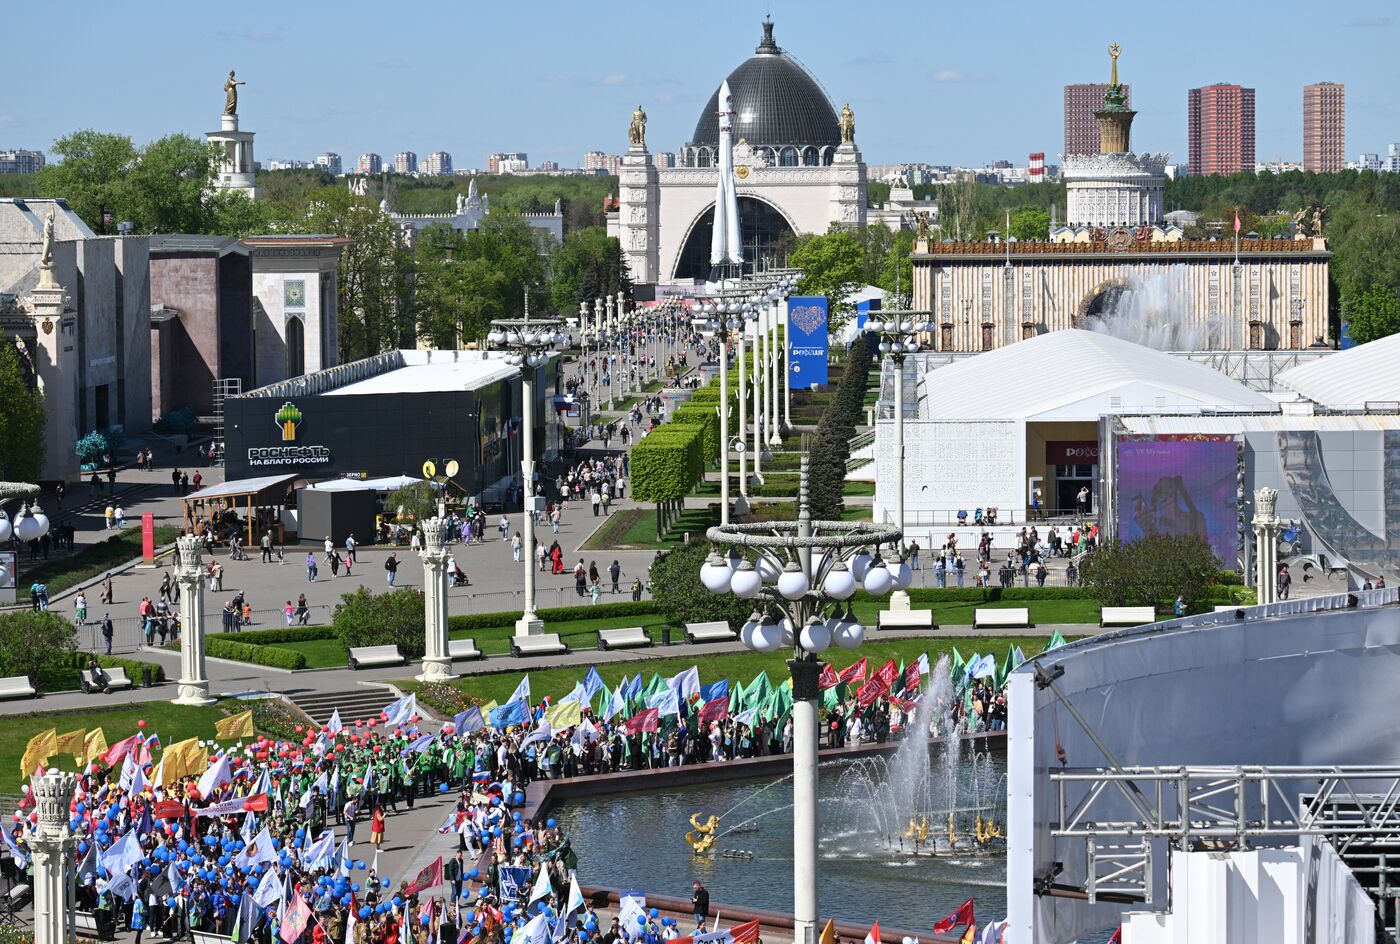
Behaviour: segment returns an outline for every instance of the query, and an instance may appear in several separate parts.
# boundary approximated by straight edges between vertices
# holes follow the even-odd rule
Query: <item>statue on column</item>
[[[855,145],[855,124],[854,113],[850,105],[845,103],[840,113],[839,123],[841,140],[841,145]]]
[[[422,523],[424,540],[420,554],[424,568],[425,641],[421,674],[415,678],[423,682],[445,681],[455,677],[451,672],[451,659],[447,651],[448,641],[447,574],[446,569],[448,553],[445,545],[446,521],[436,516]]]
[[[630,146],[638,148],[645,148],[645,131],[647,120],[647,116],[640,103],[632,114],[628,132]]]
[[[248,83],[235,79],[235,70],[231,69],[226,82],[223,88],[226,93],[226,102],[223,114],[229,116],[237,116],[238,98],[237,86]]]

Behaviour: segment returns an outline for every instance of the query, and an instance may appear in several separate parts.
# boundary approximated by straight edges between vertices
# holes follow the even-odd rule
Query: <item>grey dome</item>
[[[763,40],[753,56],[736,68],[728,77],[734,111],[733,133],[735,142],[742,139],[754,147],[837,147],[841,141],[837,114],[818,82],[797,62],[783,53],[773,40],[773,23],[767,19],[763,25]],[[719,105],[717,88],[699,117],[690,145],[717,147],[719,140],[717,112]]]

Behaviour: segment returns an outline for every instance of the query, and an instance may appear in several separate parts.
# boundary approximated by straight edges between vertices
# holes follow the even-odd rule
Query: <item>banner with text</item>
[[[790,384],[792,388],[804,388],[814,385],[828,384],[829,318],[828,298],[822,296],[812,297],[791,297],[788,301],[788,335],[791,355],[789,360]]]

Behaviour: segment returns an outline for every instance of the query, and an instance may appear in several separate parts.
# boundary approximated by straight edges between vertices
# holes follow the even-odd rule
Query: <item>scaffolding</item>
[[[224,441],[224,428],[225,400],[242,394],[242,380],[238,378],[222,378],[214,380],[212,401],[213,409],[212,424],[214,428],[215,446],[222,452]]]

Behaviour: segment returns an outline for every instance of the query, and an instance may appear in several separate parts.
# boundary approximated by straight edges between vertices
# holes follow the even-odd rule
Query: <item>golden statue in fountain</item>
[[[685,839],[692,848],[693,854],[698,856],[707,852],[716,840],[715,832],[720,822],[720,817],[712,815],[704,822],[700,822],[701,813],[694,813],[689,819],[695,830],[685,833]]]

